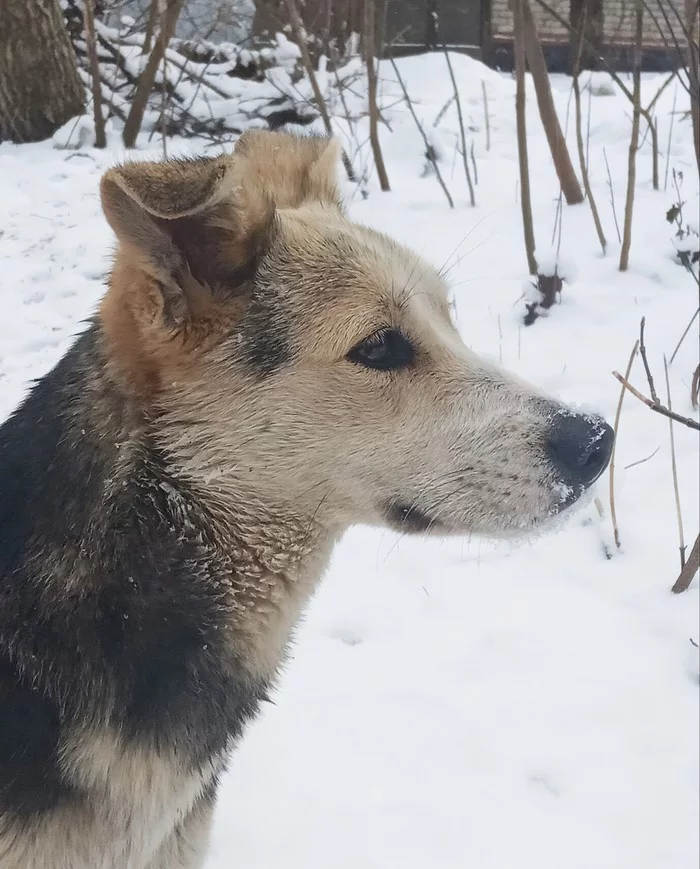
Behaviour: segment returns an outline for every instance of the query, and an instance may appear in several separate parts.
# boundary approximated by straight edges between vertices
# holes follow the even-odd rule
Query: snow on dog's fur
[[[337,148],[331,141],[257,132],[242,136],[233,156],[159,163],[129,163],[108,171],[102,181],[102,205],[119,242],[109,287],[97,319],[0,430],[0,865],[5,869],[187,869],[202,865],[218,777],[230,749],[273,683],[295,623],[343,531],[355,523],[382,524],[405,532],[512,534],[530,531],[577,499],[608,463],[610,431],[601,420],[576,415],[481,361],[463,345],[452,323],[443,280],[433,267],[386,236],[351,223],[343,212],[335,182]]]

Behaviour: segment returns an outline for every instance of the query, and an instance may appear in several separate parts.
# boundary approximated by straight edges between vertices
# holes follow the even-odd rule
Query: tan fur
[[[60,810],[45,816],[28,834],[19,826],[13,835],[0,837],[1,869],[151,869],[192,867],[191,854],[180,862],[163,863],[165,853],[176,854],[180,847],[185,852],[189,838],[179,844],[171,838],[179,825],[191,826],[193,854],[203,849],[206,809],[197,807],[203,792],[223,766],[223,758],[195,774],[182,774],[175,751],[160,752],[154,748],[127,743],[106,726],[93,726],[72,732],[60,748],[61,762],[68,779],[90,795],[89,808]],[[37,842],[45,843],[42,849],[37,849]]]

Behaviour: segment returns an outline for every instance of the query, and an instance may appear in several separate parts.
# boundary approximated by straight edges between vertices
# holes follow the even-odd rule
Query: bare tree
[[[699,45],[700,35],[699,31],[700,25],[698,18],[699,5],[698,0],[685,0],[685,14],[686,20],[685,24],[687,45],[687,58],[690,87],[691,116],[692,120],[695,150],[699,174],[700,172],[700,51]]]
[[[302,19],[295,0],[285,0],[289,16],[292,32],[300,50],[303,65],[310,82],[319,113],[328,136],[333,136],[333,131],[330,114],[325,100],[321,91],[315,71],[313,61],[309,52],[307,38]],[[357,181],[351,161],[344,148],[341,153],[341,157],[348,179],[352,182]]]
[[[184,0],[168,0],[162,17],[159,33],[144,69],[139,77],[139,81],[123,131],[123,139],[125,146],[129,148],[134,146],[142,123],[148,100],[154,85],[158,68],[165,55],[168,44],[174,32],[180,12],[184,4]]]
[[[633,116],[628,161],[628,171],[627,190],[623,236],[619,267],[620,271],[626,271],[628,267],[632,233],[632,224],[636,178],[636,159],[639,138],[641,75],[643,28],[643,19],[644,15],[643,0],[635,0],[635,36],[633,66]]]
[[[563,194],[568,204],[577,204],[582,202],[584,198],[572,163],[556,112],[552,95],[547,67],[541,45],[538,38],[533,14],[528,0],[523,0],[520,9],[520,17],[525,50],[536,93],[539,111]]]
[[[84,19],[91,78],[91,85],[93,100],[93,110],[95,130],[95,148],[106,148],[105,120],[102,111],[102,98],[99,62],[96,43],[94,17],[94,0],[84,0]]]
[[[574,48],[575,54],[573,60],[572,76],[575,101],[576,129],[577,144],[581,173],[585,191],[591,211],[597,235],[604,255],[606,251],[607,241],[602,226],[599,214],[590,184],[583,139],[580,84],[579,79],[581,68],[581,62],[583,43],[583,37],[586,26],[585,17],[589,6],[585,3],[582,12],[583,20],[579,22],[578,43]]]
[[[521,200],[525,246],[529,273],[534,276],[537,272],[537,263],[535,257],[535,243],[530,191],[529,172],[526,131],[525,102],[525,46],[523,30],[523,6],[526,0],[513,0],[514,28],[514,52],[516,76],[516,114],[517,136],[520,176]]]
[[[84,106],[84,90],[79,77],[75,59],[58,0],[0,0],[0,141],[9,140],[17,143],[41,140],[50,136],[61,126],[73,117],[82,113]]]
[[[375,0],[365,0],[364,7],[364,43],[368,85],[369,137],[381,190],[385,192],[391,190],[381,148],[378,132],[377,75],[375,64],[374,36],[375,32]]]

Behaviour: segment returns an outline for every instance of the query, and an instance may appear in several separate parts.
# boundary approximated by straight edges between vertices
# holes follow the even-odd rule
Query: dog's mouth
[[[414,504],[398,501],[391,501],[384,508],[383,512],[390,528],[403,533],[419,534],[447,532],[447,528],[442,522]]]

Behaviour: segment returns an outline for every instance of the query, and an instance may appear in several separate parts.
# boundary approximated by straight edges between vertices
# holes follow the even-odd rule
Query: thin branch
[[[673,420],[669,418],[669,430],[671,450],[672,475],[679,537],[679,551],[680,555],[681,569],[685,566],[685,554],[686,548],[684,540],[684,534],[679,492],[675,445],[673,426]],[[668,363],[664,355],[664,365],[667,394],[667,403],[670,411],[672,407],[670,385],[668,370]]]
[[[481,83],[482,87],[482,93],[484,110],[486,139],[486,151],[489,152],[491,144],[490,129],[490,122],[488,102],[487,91],[485,81],[482,79]]]
[[[469,168],[464,124],[458,88],[450,58],[446,46],[443,46],[444,55],[446,60],[453,88],[455,99],[461,140],[463,164],[470,197],[470,205],[475,208],[475,200],[474,189]]]
[[[666,191],[668,186],[668,177],[670,162],[671,147],[673,136],[673,132],[677,100],[677,84],[674,90],[673,103],[671,113],[671,117],[669,127],[669,134],[668,138],[666,159],[664,181],[664,191]]]
[[[426,149],[426,157],[434,170],[438,181],[447,199],[450,208],[454,208],[454,202],[439,170],[436,159],[433,155],[433,149],[417,116],[403,80],[393,57],[389,58],[402,91],[406,103],[410,113],[422,138]]]
[[[573,72],[573,88],[575,103],[576,136],[580,166],[584,188],[589,204],[596,231],[604,255],[606,252],[607,242],[591,187],[584,149],[582,126],[581,98],[579,78],[580,72],[580,62],[583,46],[582,38],[585,25],[585,20],[581,25],[581,32]]]
[[[700,313],[700,307],[695,312],[680,338],[670,358],[669,363],[672,364],[682,344],[689,332],[693,324],[697,318]]]
[[[637,460],[625,466],[624,470],[628,470],[632,468],[645,463],[651,460],[659,451],[660,447],[658,447],[649,455],[642,459]]]
[[[659,404],[655,404],[651,399],[645,396],[629,383],[629,381],[618,372],[613,370],[613,375],[623,386],[651,409],[660,414],[676,421],[694,430],[700,431],[700,424],[691,418],[682,416]]]
[[[609,469],[609,496],[611,516],[615,544],[618,551],[621,546],[615,503],[615,490],[614,485],[615,475],[615,462],[617,442],[622,407],[625,393],[624,387],[620,393],[614,423],[614,436]],[[626,377],[629,378],[631,371],[638,349],[639,341],[637,340],[634,345],[630,356],[626,371]]]
[[[605,147],[603,151],[608,177],[608,184],[611,196],[611,204],[618,240],[618,242],[621,242],[621,236],[617,217],[615,199],[614,191],[610,169]]]
[[[645,324],[645,317],[642,317],[640,324],[640,331],[639,348],[650,390],[652,401],[656,404],[660,404],[656,391],[652,375],[649,367],[644,340]]]

